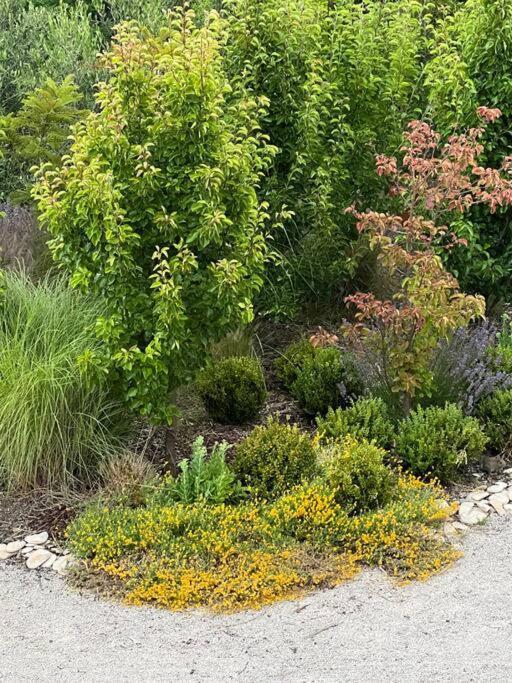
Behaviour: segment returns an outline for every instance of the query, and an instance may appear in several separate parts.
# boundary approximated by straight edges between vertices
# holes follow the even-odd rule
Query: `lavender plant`
[[[480,400],[498,391],[512,387],[512,373],[495,361],[492,350],[496,348],[497,336],[499,330],[496,324],[489,320],[469,328],[458,329],[449,341],[441,343],[436,354],[432,368],[434,379],[431,394],[425,402],[431,404],[441,404],[451,402],[459,404],[466,414],[472,414]]]

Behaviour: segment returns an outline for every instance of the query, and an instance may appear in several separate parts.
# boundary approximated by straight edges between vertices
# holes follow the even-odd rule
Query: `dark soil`
[[[225,441],[233,445],[237,443],[250,433],[254,427],[267,421],[268,417],[275,416],[281,420],[299,424],[305,431],[312,431],[314,427],[313,422],[305,416],[293,399],[277,389],[271,389],[261,414],[258,419],[242,425],[228,425],[215,422],[209,418],[197,398],[191,394],[187,398],[188,402],[186,406],[181,405],[182,415],[176,427],[171,430],[171,442],[172,446],[171,457],[166,451],[166,436],[164,427],[153,431],[146,425],[141,425],[139,435],[133,450],[142,453],[161,470],[165,471],[172,468],[172,461],[177,462],[190,456],[192,442],[199,436],[203,436],[206,445],[209,449],[217,442]]]
[[[25,493],[18,492],[10,494],[0,491],[0,542],[19,539],[28,534],[46,531],[56,541],[62,538],[65,528],[78,512],[83,503],[87,498],[86,494],[79,495],[63,494],[58,494],[45,491],[33,491]]]
[[[256,351],[261,358],[265,373],[268,395],[265,405],[258,419],[242,425],[227,425],[215,422],[209,418],[200,400],[192,387],[179,391],[175,397],[175,402],[181,413],[176,426],[172,428],[170,441],[172,445],[171,458],[166,451],[166,430],[162,428],[155,430],[146,425],[141,425],[136,442],[133,447],[136,452],[142,453],[162,470],[172,469],[172,461],[177,462],[190,455],[192,442],[199,436],[203,436],[208,449],[216,442],[225,441],[233,445],[240,441],[257,425],[266,422],[271,415],[281,420],[299,424],[305,431],[313,431],[315,421],[304,415],[295,400],[277,383],[273,371],[273,362],[291,342],[299,339],[301,335],[312,335],[318,328],[293,323],[285,325],[272,325],[260,328],[255,336],[254,346]]]

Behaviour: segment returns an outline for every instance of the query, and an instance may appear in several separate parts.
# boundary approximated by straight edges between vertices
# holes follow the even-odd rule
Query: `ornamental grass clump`
[[[103,388],[90,388],[76,361],[82,352],[96,343],[90,329],[102,309],[100,304],[69,289],[62,278],[45,279],[35,285],[24,272],[6,271],[2,276],[0,300],[0,480],[8,487],[43,487],[56,488],[94,481],[101,462],[121,449],[120,438],[126,427],[122,411]]]
[[[265,382],[261,365],[258,359],[247,357],[231,357],[216,361],[213,365],[205,369],[200,373],[197,383],[198,392],[204,404],[208,414],[212,419],[225,424],[242,424],[257,417],[263,407],[266,396]]]

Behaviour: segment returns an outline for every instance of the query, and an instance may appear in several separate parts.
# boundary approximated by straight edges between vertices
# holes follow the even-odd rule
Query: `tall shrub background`
[[[258,198],[258,187],[275,151],[260,132],[258,118],[264,115],[264,100],[251,98],[241,85],[231,86],[225,74],[222,53],[227,37],[224,24],[214,12],[204,27],[197,29],[192,12],[182,10],[173,15],[167,28],[154,36],[133,22],[121,25],[104,63],[109,79],[98,88],[97,110],[75,128],[72,150],[60,168],[43,167],[34,190],[43,223],[53,237],[50,245],[55,258],[69,274],[71,286],[105,299],[107,312],[96,321],[96,333],[102,344],[99,350],[83,354],[82,363],[96,370],[99,379],[106,376],[131,409],[158,422],[171,422],[174,412],[169,393],[192,379],[205,362],[211,345],[231,330],[253,319],[252,299],[261,286],[267,245],[264,237],[266,213]]]

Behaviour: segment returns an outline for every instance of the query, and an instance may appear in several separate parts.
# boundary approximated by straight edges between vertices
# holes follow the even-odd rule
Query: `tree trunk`
[[[179,472],[178,463],[178,459],[176,451],[176,443],[175,432],[172,426],[165,426],[165,446],[166,460],[170,474],[173,476],[177,476]]]
[[[406,392],[405,391],[402,395],[402,408],[403,416],[406,418],[409,414],[411,411],[412,403],[412,399],[410,394]]]

